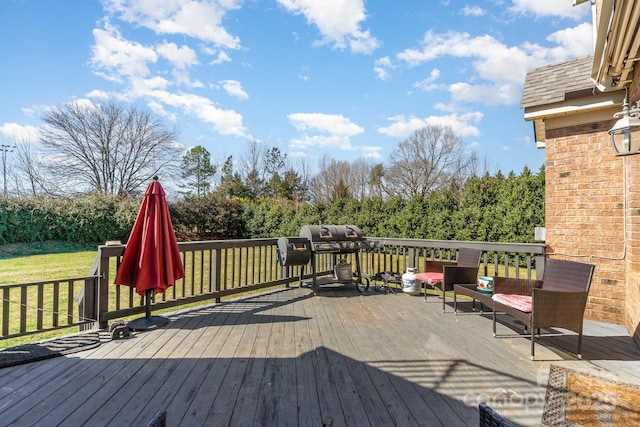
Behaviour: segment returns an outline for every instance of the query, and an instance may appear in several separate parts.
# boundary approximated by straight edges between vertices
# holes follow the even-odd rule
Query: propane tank
[[[415,268],[407,268],[407,270],[402,276],[402,291],[409,295],[419,295],[421,291],[421,286],[415,275]]]

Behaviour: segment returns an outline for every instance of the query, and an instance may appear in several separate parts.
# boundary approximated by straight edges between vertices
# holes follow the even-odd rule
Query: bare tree
[[[358,158],[350,164],[350,171],[348,185],[352,190],[352,194],[354,198],[360,201],[371,195],[370,188],[370,181],[372,165],[363,158]]]
[[[58,182],[64,182],[67,190],[72,190],[118,196],[127,196],[140,191],[150,178],[162,171],[163,176],[173,175],[180,158],[180,152],[175,131],[165,129],[162,124],[148,113],[133,106],[125,108],[115,103],[91,102],[74,102],[50,109],[43,116],[44,126],[41,131],[40,140],[48,155],[46,165]]]
[[[376,197],[382,200],[385,194],[384,190],[383,181],[385,171],[384,167],[382,163],[378,163],[373,166],[370,171],[368,184],[371,197]]]
[[[265,152],[264,148],[259,142],[254,139],[249,139],[247,142],[248,146],[246,152],[243,153],[237,168],[242,181],[247,187],[252,197],[259,197],[263,191],[265,183],[265,173],[263,165],[263,161],[265,156]]]
[[[349,186],[351,170],[349,162],[330,159],[325,155],[319,162],[319,173],[311,180],[310,187],[310,192],[313,200],[329,203],[335,201],[335,197],[346,198],[353,198],[353,188]]]
[[[395,194],[406,197],[416,196],[425,196],[434,191],[450,187],[455,183],[459,184],[474,173],[477,165],[477,159],[475,153],[467,153],[462,146],[459,138],[450,126],[431,125],[416,131],[406,140],[398,145],[396,149],[390,156],[390,164],[384,174],[385,188],[388,194]]]
[[[15,176],[16,190],[18,194],[23,194],[31,196],[49,192],[45,184],[48,180],[44,175],[44,169],[42,166],[42,161],[41,154],[34,147],[34,143],[27,138],[16,143],[16,147],[13,168]]]
[[[305,201],[309,200],[310,194],[309,188],[312,177],[311,168],[307,158],[305,157],[299,157],[296,162],[298,167],[294,168],[298,171],[300,179],[300,186],[299,191],[297,196],[297,200],[301,201]]]

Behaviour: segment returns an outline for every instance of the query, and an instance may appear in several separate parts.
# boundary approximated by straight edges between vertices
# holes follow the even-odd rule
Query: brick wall
[[[627,183],[626,187],[627,205],[627,220],[628,224],[627,233],[627,237],[628,253],[626,265],[626,293],[625,324],[630,333],[634,336],[635,341],[640,345],[640,229],[640,154],[628,156],[624,158],[625,163],[624,168],[627,173]],[[640,138],[640,132],[635,132],[631,138]]]
[[[625,324],[625,311],[628,295],[625,287],[624,196],[622,157],[614,156],[608,132],[615,120],[593,123],[546,131],[546,240],[549,256],[559,258],[592,263],[596,265],[585,316],[589,319],[621,324]],[[640,247],[627,251],[640,257]],[[640,222],[636,238],[640,241]]]

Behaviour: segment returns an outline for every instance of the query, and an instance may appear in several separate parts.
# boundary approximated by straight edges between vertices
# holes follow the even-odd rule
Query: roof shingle
[[[545,66],[528,71],[525,81],[521,103],[521,108],[537,106],[563,101],[567,99],[566,95],[569,93],[591,89],[597,91],[593,82],[590,78],[593,60],[592,56],[584,57]]]

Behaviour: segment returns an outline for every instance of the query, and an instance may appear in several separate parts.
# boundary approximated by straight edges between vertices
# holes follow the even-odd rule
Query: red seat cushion
[[[416,278],[421,281],[430,285],[433,285],[439,283],[443,281],[443,273],[441,272],[423,272],[425,273],[420,273],[416,274]]]
[[[532,312],[532,297],[526,295],[504,294],[494,294],[492,298],[495,301],[514,308],[523,312],[530,313]]]

